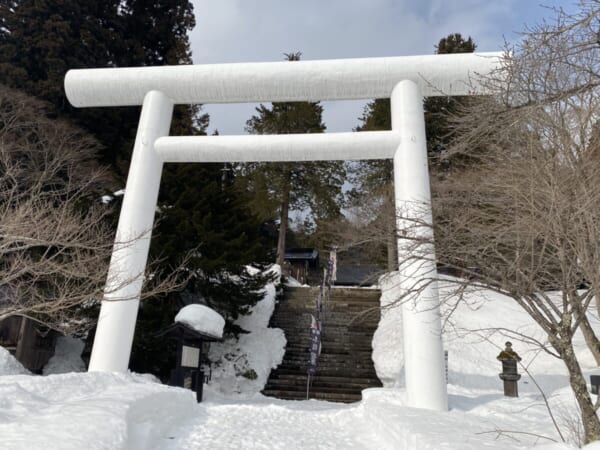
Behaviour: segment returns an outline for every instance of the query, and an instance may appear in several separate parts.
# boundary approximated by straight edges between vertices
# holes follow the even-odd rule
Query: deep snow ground
[[[197,405],[190,391],[164,386],[147,376],[128,374],[75,373],[43,377],[24,374],[15,361],[0,347],[0,446],[4,449],[193,449],[197,448],[220,449],[458,449],[462,450],[539,448],[546,449],[571,449],[576,440],[575,419],[577,411],[562,362],[497,328],[504,328],[544,340],[543,334],[511,300],[489,292],[471,292],[446,324],[444,337],[449,356],[449,412],[434,412],[406,407],[400,372],[387,367],[387,377],[399,377],[390,388],[364,390],[362,402],[346,405],[314,401],[283,401],[248,392],[223,394],[223,378],[205,391],[205,402]],[[531,376],[525,373],[519,384],[520,398],[504,399],[498,374],[500,366],[496,356],[507,339],[513,340],[514,348],[523,358],[523,362],[547,396],[561,431],[570,444],[563,443],[553,425],[541,395]],[[593,359],[578,337],[577,351],[587,375],[595,369]],[[600,445],[592,444],[585,450],[600,449]],[[402,361],[399,349],[394,357]],[[392,351],[399,346],[387,345]]]

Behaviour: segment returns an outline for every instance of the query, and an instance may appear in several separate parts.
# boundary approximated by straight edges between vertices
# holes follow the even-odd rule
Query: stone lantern
[[[505,342],[505,348],[497,357],[498,360],[502,362],[502,373],[499,374],[500,379],[502,379],[504,383],[504,395],[508,397],[518,397],[518,381],[521,377],[517,369],[517,363],[522,360],[519,355],[512,349],[512,342]]]

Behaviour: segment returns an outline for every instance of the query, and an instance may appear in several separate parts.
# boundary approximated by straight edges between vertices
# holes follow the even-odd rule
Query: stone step
[[[346,354],[328,353],[322,353],[319,357],[319,364],[344,363],[349,361],[354,362],[359,362],[363,364],[367,363],[372,364],[371,355],[362,353],[359,355]],[[300,353],[294,352],[286,352],[283,360],[290,361],[308,361],[309,357],[309,353],[307,352]]]
[[[381,386],[381,382],[376,378],[341,377],[331,376],[318,375],[311,377],[314,383],[330,383],[338,385],[349,382],[363,385],[376,386]],[[306,374],[274,374],[272,378],[275,380],[287,380],[292,381],[298,384],[306,384],[307,376]]]
[[[354,363],[334,365],[318,363],[317,373],[322,375],[335,376],[351,379],[354,376],[364,378],[376,377],[375,371],[371,365],[367,364],[358,364]],[[282,373],[289,374],[293,373],[300,374],[307,374],[308,362],[300,361],[283,361],[279,368]]]
[[[379,311],[371,308],[367,309],[357,308],[343,307],[343,311],[330,308],[323,308],[320,317],[331,321],[348,322],[353,322],[366,321],[377,322],[380,316]],[[281,307],[275,311],[274,317],[287,318],[301,318],[305,320],[311,318],[311,315],[316,317],[316,311],[314,307],[306,308],[299,308],[288,306],[290,307]]]
[[[372,338],[337,338],[329,336],[322,336],[321,343],[321,347],[336,348],[345,348],[349,350],[368,351],[372,350]],[[310,343],[310,339],[309,335],[302,336],[286,334],[287,345],[289,348],[300,349],[308,349]]]
[[[321,330],[321,335],[324,336],[350,338],[358,338],[362,337],[371,338],[376,329],[377,328],[369,329],[345,329],[341,327],[327,327],[325,323]],[[301,335],[310,336],[310,328],[299,327],[299,328],[285,327],[280,327],[285,333],[294,336]]]
[[[343,354],[322,352],[319,358],[320,363],[355,361],[360,362],[368,362],[372,363],[371,355],[370,353],[362,352],[359,354],[353,354],[347,353]],[[286,352],[284,359],[288,360],[308,360],[309,354],[308,352]]]
[[[348,302],[342,303],[325,303],[321,306],[323,311],[338,314],[379,314],[380,307],[379,303],[373,304],[359,304]],[[289,311],[299,313],[313,313],[316,308],[316,302],[302,303],[297,303],[281,303],[277,305],[280,311]]]
[[[371,357],[366,355],[366,353],[371,354],[372,350],[368,347],[364,347],[356,348],[352,346],[339,346],[325,345],[321,347],[321,355],[331,355],[341,357],[346,357],[346,356],[359,358],[362,359]],[[287,351],[291,355],[304,355],[308,356],[309,352],[308,345],[303,347],[299,347],[288,349]]]
[[[350,303],[359,306],[380,305],[380,295],[366,296],[343,296],[335,295],[330,297],[326,296],[322,298],[322,303],[325,304],[329,303],[333,304],[344,303]],[[278,301],[279,304],[296,304],[301,305],[303,304],[314,305],[318,298],[317,294],[304,293],[302,294],[286,294],[286,296]]]
[[[359,368],[367,370],[371,370],[372,366],[372,361],[368,360],[339,360],[341,361],[323,359],[319,358],[318,364],[320,368],[330,368],[339,369],[343,368],[354,369]],[[280,367],[293,366],[303,367],[304,371],[308,363],[308,358],[289,358],[286,356],[282,361]],[[348,376],[353,377],[352,372]]]
[[[372,364],[350,364],[340,365],[318,364],[318,375],[347,378],[377,378],[376,373]],[[271,373],[287,374],[291,375],[298,374],[306,374],[308,363],[307,361],[299,361],[297,362],[283,362]]]
[[[348,356],[359,358],[365,358],[372,353],[371,345],[362,345],[360,346],[348,344],[338,344],[330,342],[324,342],[321,347],[321,355]],[[296,344],[292,343],[288,345],[287,350],[290,354],[307,355],[311,352],[307,343],[304,344],[300,343]]]
[[[324,367],[318,367],[316,375],[321,376],[329,376],[345,378],[351,378],[354,376],[358,378],[375,378],[377,377],[374,369],[363,369],[359,370],[357,369],[350,371],[346,368],[341,369],[337,368]],[[287,365],[278,367],[275,372],[282,375],[301,375],[307,373],[307,366],[302,367],[298,365],[290,366]]]
[[[357,359],[362,359],[371,360],[371,355],[372,353],[370,349],[360,350],[356,350],[341,352],[332,352],[327,349],[322,347],[320,356],[326,359],[342,359],[346,358]],[[307,357],[310,352],[305,350],[288,349],[285,354]]]
[[[369,322],[353,322],[342,320],[331,320],[327,318],[322,319],[322,329],[328,328],[328,329],[333,330],[357,332],[363,331],[373,333],[376,329],[379,323]],[[311,320],[304,321],[302,318],[292,316],[290,317],[276,317],[271,318],[270,327],[277,327],[292,331],[310,331]]]
[[[370,361],[365,363],[355,362],[350,362],[335,364],[329,364],[325,362],[321,363],[320,360],[318,364],[319,373],[330,372],[334,371],[338,374],[346,375],[349,377],[353,376],[355,373],[360,372],[375,374],[373,365]],[[308,361],[296,360],[286,360],[284,359],[277,369],[305,372],[308,366]]]
[[[354,383],[353,384],[347,383],[342,386],[329,383],[327,385],[311,383],[310,386],[310,391],[326,393],[351,394],[360,394],[362,390],[368,387]],[[265,386],[265,390],[282,390],[298,392],[306,392],[307,384],[307,380],[302,383],[291,383],[284,380],[272,380]]]
[[[333,326],[335,325],[352,327],[359,326],[376,327],[379,323],[380,319],[379,315],[367,317],[361,314],[342,314],[335,312],[323,311],[319,317],[322,322],[329,323]],[[298,326],[310,326],[313,317],[318,317],[313,309],[307,312],[289,311],[276,311],[272,316],[271,321],[289,322],[294,323]]]
[[[353,329],[345,329],[341,327],[328,327],[324,324],[321,330],[321,336],[338,337],[351,339],[362,338],[372,338],[376,328],[368,329],[363,328],[355,330]],[[274,329],[275,328],[279,328],[283,330],[285,334],[291,337],[299,337],[310,336],[310,327],[302,327],[294,328],[287,326],[273,326],[275,324],[271,324]]]
[[[360,359],[334,359],[323,357],[327,355],[321,355],[318,361],[319,367],[341,367],[360,367],[371,368],[373,364],[370,358]],[[304,357],[303,355],[295,356],[289,356],[286,354],[283,359],[281,365],[296,365],[304,367],[308,364],[308,356]]]
[[[368,333],[372,334],[378,328],[375,326],[367,326],[363,324],[337,323],[331,323],[326,320],[322,321],[322,331],[328,331],[332,333],[353,334]],[[311,328],[309,320],[305,322],[300,320],[293,321],[289,320],[281,321],[277,318],[274,318],[269,324],[273,327],[279,327],[288,331],[298,333],[304,332],[309,333]]]
[[[372,311],[376,313],[380,306],[379,302],[368,302],[370,303],[360,302],[345,301],[341,302],[324,302],[322,305],[322,309],[328,311],[354,313],[358,313]],[[315,311],[316,305],[316,301],[311,300],[309,301],[295,301],[291,300],[289,301],[281,302],[276,305],[281,309],[279,310],[297,310],[307,312]]]
[[[329,291],[332,297],[346,296],[363,297],[380,297],[381,293],[379,289],[374,289],[362,288],[358,289],[333,287]],[[286,286],[284,290],[286,297],[297,295],[317,295],[320,289],[319,287],[296,287]]]
[[[333,321],[346,322],[370,321],[375,322],[379,320],[379,311],[371,308],[367,309],[358,308],[354,309],[349,307],[343,307],[343,310],[337,310],[329,308],[323,308],[320,317],[326,319]],[[277,307],[273,316],[273,317],[288,318],[302,318],[303,320],[307,320],[316,315],[316,311],[314,307],[306,308],[289,307]]]
[[[340,394],[361,395],[362,390],[370,388],[375,386],[357,386],[345,388],[346,389],[332,387],[318,386],[312,384],[309,388],[310,392],[314,393],[335,394]],[[306,393],[307,387],[306,380],[304,383],[295,385],[275,384],[268,384],[263,391],[276,391],[299,392]]]
[[[371,341],[374,332],[330,329],[323,327],[321,334],[321,340],[327,340],[331,341],[335,340],[352,341]],[[294,329],[283,329],[287,339],[291,341],[295,340],[299,340],[310,337],[310,331],[306,329],[292,330]]]
[[[352,330],[346,330],[328,327],[323,326],[321,334],[323,340],[326,336],[331,339],[337,338],[338,339],[351,339],[355,340],[359,339],[372,339],[374,331]],[[282,329],[287,336],[300,338],[301,337],[310,336],[310,330],[307,328],[291,329],[286,327]]]
[[[364,338],[360,339],[356,338],[337,339],[323,336],[321,340],[321,346],[324,347],[337,349],[342,348],[348,350],[371,351],[372,349],[371,339]],[[306,349],[309,347],[310,339],[308,335],[304,336],[291,335],[286,334],[287,345],[292,348],[301,349]]]
[[[322,353],[319,357],[318,361],[320,366],[333,365],[337,364],[342,365],[354,364],[363,365],[368,365],[372,366],[373,364],[371,357],[356,357],[353,355],[330,355],[326,353]],[[296,353],[292,352],[292,353],[284,355],[283,362],[290,361],[297,361],[303,364],[308,361],[309,353]]]
[[[371,312],[374,314],[378,313],[380,306],[379,302],[366,304],[364,303],[343,301],[345,302],[326,303],[328,302],[322,303],[322,310],[338,313],[343,313],[354,314]],[[290,310],[291,311],[297,311],[311,313],[316,309],[316,302],[311,301],[309,302],[286,302],[280,303],[276,306],[282,311]]]
[[[351,317],[347,318],[343,317],[339,318],[326,315],[320,315],[321,324],[326,325],[330,328],[351,329],[363,329],[371,331],[377,328],[380,319],[374,320],[369,319],[365,320]],[[310,329],[312,321],[311,314],[302,315],[298,314],[280,315],[276,313],[272,317],[270,323],[273,327],[277,324],[294,329]]]
[[[340,330],[359,331],[367,331],[372,332],[377,328],[379,321],[361,321],[363,322],[342,319],[340,320],[333,320],[327,317],[321,317],[321,321],[323,328],[327,327],[331,329],[339,328]],[[310,317],[292,316],[276,316],[272,317],[270,324],[273,327],[284,327],[293,331],[305,330],[309,331],[312,321]]]
[[[344,403],[350,403],[360,401],[362,398],[361,394],[343,394],[315,392],[309,392],[309,399],[314,399],[321,400]],[[293,400],[307,400],[306,392],[270,390],[263,390],[263,395],[275,397],[282,399]]]
[[[322,349],[318,364],[317,373],[312,379],[310,398],[342,402],[353,402],[361,399],[360,391],[369,387],[382,386],[377,378],[371,357],[372,353],[371,342],[379,321],[379,307],[380,291],[372,289],[362,289],[336,288],[329,291],[330,297],[326,299],[321,317],[323,326],[321,339]],[[272,371],[263,394],[281,398],[302,400],[306,398],[307,372],[309,353],[311,315],[315,315],[315,304],[319,288],[285,288],[285,298],[277,304],[270,325],[283,329],[287,340],[286,351],[282,363],[278,368]]]
[[[371,355],[372,351],[368,348],[355,349],[350,346],[344,347],[332,347],[322,346],[320,356],[327,360],[327,358],[335,360],[342,359],[371,360]],[[306,348],[293,348],[291,349],[287,349],[286,354],[287,355],[298,357],[304,357],[308,358],[310,351]]]

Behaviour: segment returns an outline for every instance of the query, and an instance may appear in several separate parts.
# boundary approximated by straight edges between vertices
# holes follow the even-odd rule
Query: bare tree
[[[71,333],[92,327],[93,321],[82,319],[81,308],[89,307],[102,298],[109,258],[112,251],[114,231],[107,217],[109,209],[98,201],[108,182],[107,173],[96,164],[96,152],[99,148],[95,140],[80,130],[63,122],[48,118],[43,104],[18,92],[0,86],[0,320],[14,314],[31,316],[57,329]],[[158,283],[154,292],[175,286],[171,280],[163,284]]]
[[[493,95],[471,103],[467,114],[458,119],[459,140],[452,151],[469,153],[477,148],[476,165],[450,174],[435,186],[434,203],[437,262],[462,274],[468,284],[484,287],[509,296],[523,308],[547,334],[549,345],[546,350],[563,360],[569,374],[569,380],[580,410],[586,442],[600,439],[600,424],[573,346],[574,333],[581,328],[591,350],[600,363],[600,343],[588,321],[589,307],[600,284],[600,170],[597,123],[600,111],[597,31],[600,3],[595,0],[581,2],[579,11],[572,16],[557,10],[557,21],[528,30],[521,42],[506,59],[504,70],[488,82]],[[409,227],[428,226],[415,218]],[[560,296],[548,294],[549,290],[560,291]],[[410,236],[410,230],[400,230],[401,235]],[[414,241],[415,248],[429,243]]]

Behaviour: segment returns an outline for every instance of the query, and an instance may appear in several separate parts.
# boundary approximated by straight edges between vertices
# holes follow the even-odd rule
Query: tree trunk
[[[600,423],[587,388],[586,382],[577,359],[574,353],[572,342],[570,338],[558,341],[558,351],[566,365],[569,375],[570,385],[575,395],[580,411],[585,435],[584,442],[586,444],[590,442],[600,440]]]
[[[395,231],[395,227],[391,227],[388,231],[387,240],[387,268],[389,272],[398,270],[398,262],[397,245],[398,247],[397,239]]]
[[[598,295],[597,288],[597,283],[593,282],[591,288],[594,295],[594,301],[596,305],[596,311],[599,317],[600,317],[600,295]]]
[[[600,366],[600,342],[586,316],[584,315],[581,320],[580,324],[580,328],[584,337],[585,341],[595,360],[597,365]]]
[[[398,243],[396,229],[396,219],[397,221],[395,204],[393,196],[393,186],[390,181],[386,196],[387,207],[389,212],[387,223],[387,268],[389,272],[398,270]]]
[[[276,263],[282,267],[284,262],[286,243],[286,235],[288,224],[289,205],[290,197],[290,183],[291,173],[288,171],[285,175],[284,182],[282,188],[282,198],[280,210],[280,223],[277,248],[277,256]]]

